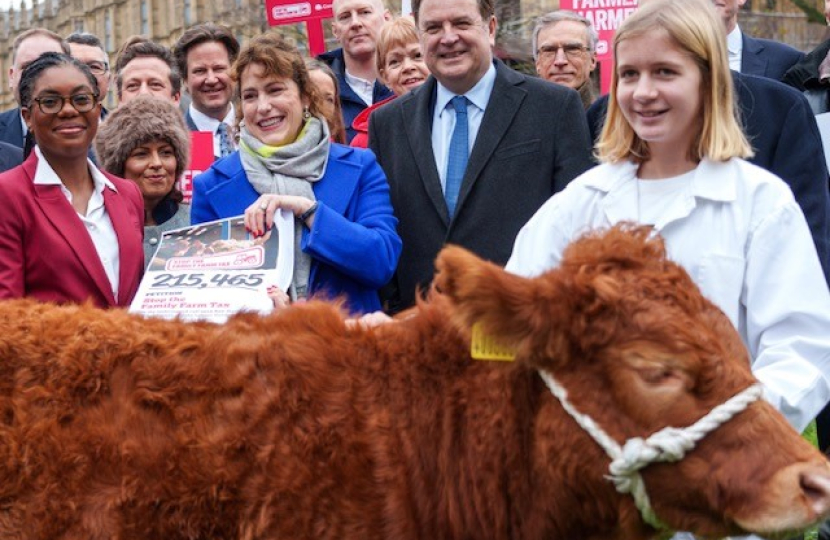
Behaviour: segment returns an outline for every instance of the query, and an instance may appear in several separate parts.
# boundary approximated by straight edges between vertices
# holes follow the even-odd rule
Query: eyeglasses
[[[99,76],[108,72],[109,66],[104,62],[94,61],[89,62],[85,63],[90,70],[91,74]]]
[[[568,59],[574,59],[579,58],[582,53],[589,50],[589,47],[575,43],[569,43],[565,44],[558,44],[546,45],[539,48],[537,52],[539,57],[555,57],[559,49],[561,48]]]
[[[69,96],[65,96],[51,95],[32,99],[32,101],[37,102],[41,112],[45,114],[58,114],[62,109],[68,100],[75,110],[80,113],[89,112],[94,108],[97,102],[97,98],[92,94],[82,93]]]

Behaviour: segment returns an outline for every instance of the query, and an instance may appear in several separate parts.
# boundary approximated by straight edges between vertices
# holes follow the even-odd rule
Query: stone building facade
[[[184,29],[199,22],[214,21],[230,26],[238,39],[243,41],[266,30],[264,0],[34,0],[30,7],[22,0],[16,6],[0,14],[0,94],[0,111],[16,106],[8,87],[8,71],[11,64],[11,47],[15,37],[24,30],[39,25],[64,36],[76,31],[95,33],[103,42],[113,65],[120,44],[133,35],[144,35],[169,46],[174,43]],[[825,26],[818,24],[808,24],[803,13],[788,0],[748,0],[740,19],[743,28],[753,35],[781,40],[803,50],[809,50],[824,38]],[[559,8],[559,0],[497,0],[497,13],[500,23],[500,31],[497,40],[498,54],[520,63],[530,59],[529,39],[534,16]],[[304,36],[301,27],[284,27],[280,30],[294,37],[302,48]],[[401,0],[387,0],[388,7],[395,12],[400,11]],[[823,10],[823,0],[811,0],[819,11]],[[115,105],[111,94],[106,101],[108,106]]]

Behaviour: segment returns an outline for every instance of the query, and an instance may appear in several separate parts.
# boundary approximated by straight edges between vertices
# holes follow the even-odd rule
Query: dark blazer
[[[22,149],[13,145],[4,142],[0,142],[0,172],[4,172],[17,166],[22,163]]]
[[[743,48],[741,62],[741,73],[769,78],[780,81],[788,70],[804,57],[804,53],[788,45],[776,41],[752,37],[742,32]]]
[[[143,199],[136,184],[104,173],[115,186],[117,191],[107,188],[103,190],[104,203],[118,238],[120,275],[118,300],[113,297],[112,289],[93,243],[83,223],[59,187],[33,184],[38,161],[34,151],[23,164],[0,175],[0,197],[5,207],[0,214],[0,298],[30,297],[43,301],[62,303],[80,303],[88,300],[100,307],[128,306],[136,293],[143,273]]]
[[[397,222],[392,212],[387,181],[371,152],[332,143],[325,173],[312,187],[319,205],[311,229],[302,227],[301,249],[312,257],[309,279],[309,296],[334,298],[340,296],[345,298],[347,308],[354,313],[366,313],[381,309],[378,291],[391,277],[396,267],[401,249],[401,241],[395,230]],[[260,196],[248,180],[238,151],[213,164],[209,170],[195,178],[190,221],[194,224],[241,215]]]
[[[454,219],[450,219],[434,158],[431,140],[431,127],[437,82],[432,76],[419,88],[374,111],[370,117],[369,142],[389,180],[393,207],[400,222],[398,230],[404,246],[395,278],[384,295],[388,310],[394,312],[413,305],[417,287],[424,289],[430,285],[434,271],[433,260],[446,243],[458,244],[497,264],[507,263],[517,232],[548,198],[565,187],[571,180],[592,166],[589,136],[579,95],[571,89],[517,73],[496,59],[496,81],[462,181]]]
[[[24,136],[20,116],[20,108],[16,108],[0,113],[0,141],[7,143],[22,149],[24,145]]]
[[[339,94],[346,133],[347,143],[351,143],[357,132],[352,125],[357,116],[370,105],[383,101],[394,95],[392,91],[376,79],[373,89],[373,101],[369,104],[365,103],[362,99],[347,83],[345,77],[345,64],[342,47],[316,57],[330,66],[338,78]]]
[[[806,99],[801,93],[786,85],[767,78],[741,74],[733,71],[732,75],[745,132],[756,153],[749,161],[777,175],[789,185],[808,222],[826,278],[830,284],[830,195],[828,188],[830,178],[824,157],[822,142],[815,119]],[[598,137],[605,119],[608,96],[602,96],[587,112],[593,140]]]

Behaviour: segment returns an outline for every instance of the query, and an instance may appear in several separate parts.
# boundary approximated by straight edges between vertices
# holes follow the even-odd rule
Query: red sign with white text
[[[602,94],[608,93],[613,70],[613,39],[617,29],[625,18],[635,11],[638,5],[638,0],[560,0],[560,9],[566,9],[576,12],[585,17],[591,22],[598,34],[598,40],[596,49],[597,57],[600,63],[600,89]]]
[[[210,167],[214,160],[214,147],[213,134],[210,132],[190,131],[191,145],[191,158],[187,169],[185,169],[179,181],[179,186],[184,196],[183,202],[189,204],[192,196],[193,182],[193,178],[205,171]]]
[[[614,35],[621,22],[635,11],[638,5],[638,0],[560,0],[560,9],[567,9],[578,13],[591,21],[599,36],[597,47],[597,56],[600,61],[613,59],[612,44]]]
[[[318,19],[329,18],[333,17],[332,4],[331,0],[326,1],[282,0],[265,0],[266,12],[268,24],[271,26],[300,23]]]

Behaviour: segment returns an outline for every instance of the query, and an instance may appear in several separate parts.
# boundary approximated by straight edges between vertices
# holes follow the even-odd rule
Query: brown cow
[[[336,307],[314,302],[265,318],[244,314],[221,326],[144,319],[121,312],[10,301],[0,305],[0,539],[596,539],[649,538],[656,531],[643,523],[630,495],[618,494],[607,478],[610,458],[563,410],[540,378],[539,369],[551,373],[569,392],[572,406],[591,417],[618,442],[650,434],[668,425],[689,426],[725,400],[754,384],[742,343],[724,315],[702,297],[683,269],[666,260],[661,241],[647,238],[648,230],[617,228],[603,236],[589,236],[570,247],[560,268],[534,280],[511,276],[457,248],[445,250],[438,261],[437,293],[405,320],[374,329],[348,327]],[[681,462],[652,464],[641,471],[657,517],[671,527],[714,536],[746,532],[773,533],[803,528],[827,515],[830,508],[830,467],[767,403],[756,401],[706,437]],[[471,361],[469,327],[476,320],[519,352],[514,363]]]

